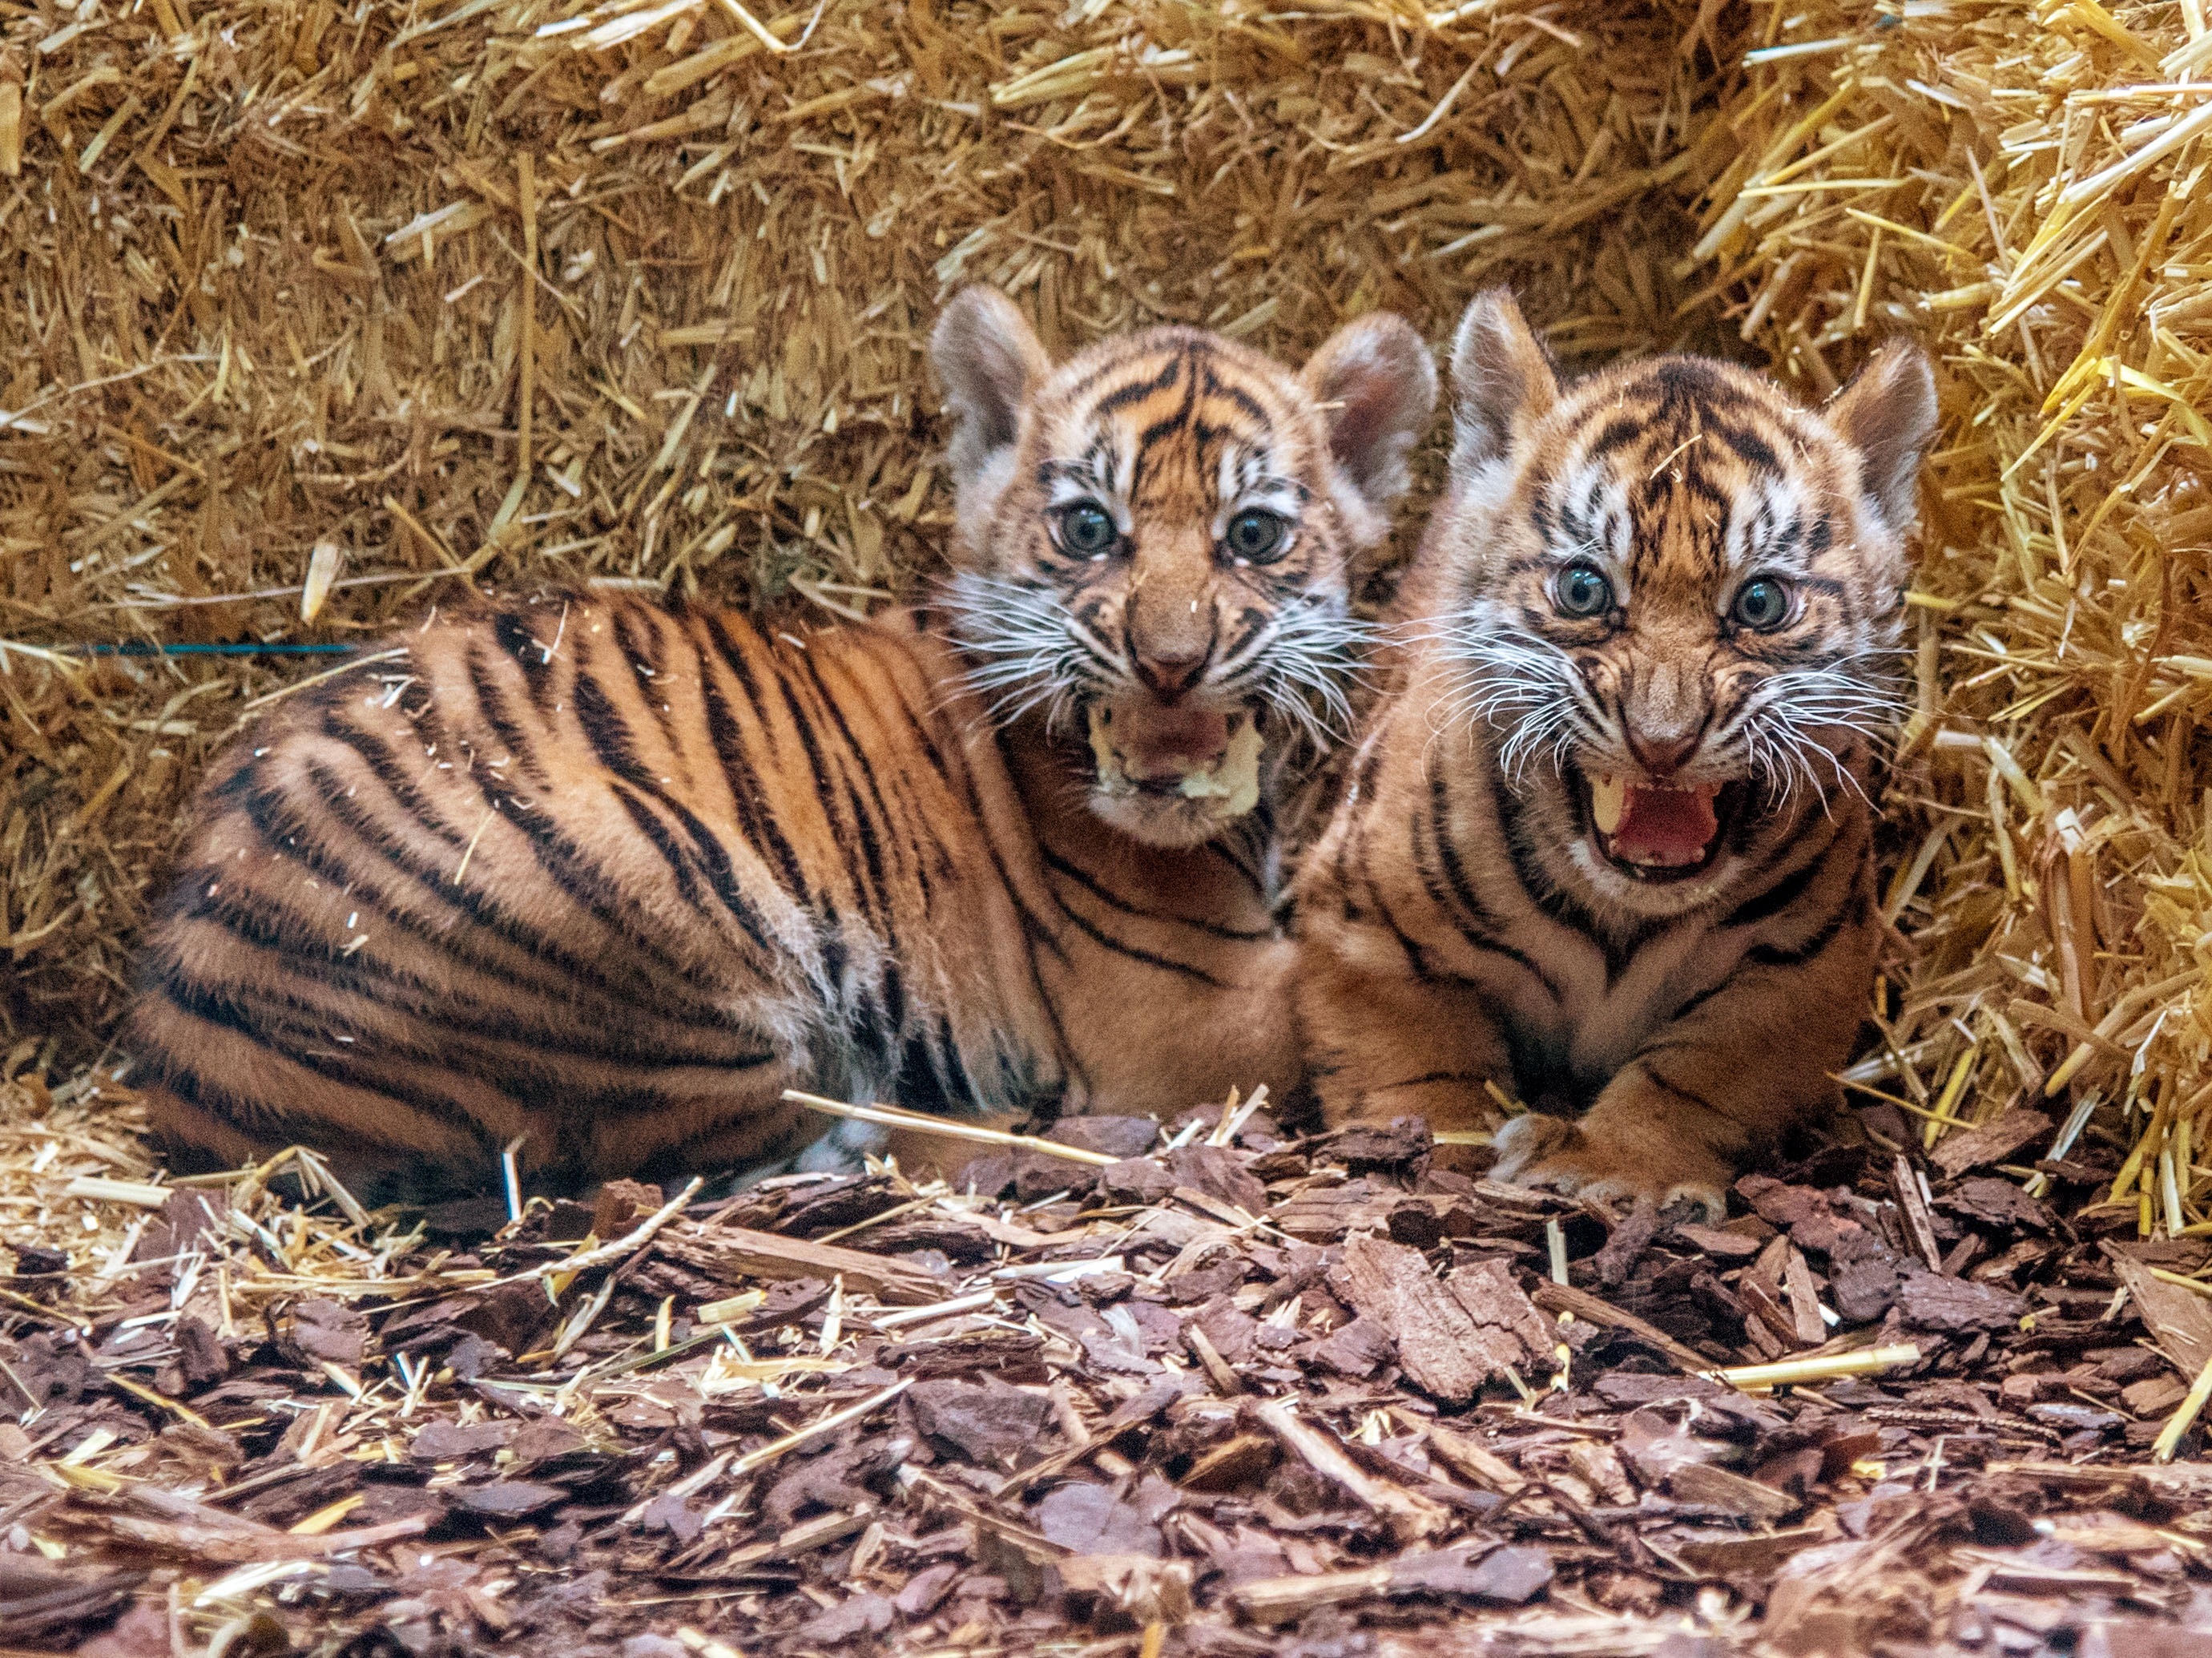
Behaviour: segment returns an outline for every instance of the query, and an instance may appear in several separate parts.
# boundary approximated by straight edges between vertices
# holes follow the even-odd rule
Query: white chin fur
[[[1243,814],[1224,811],[1219,800],[1194,800],[1178,797],[1140,796],[1091,788],[1088,796],[1091,811],[1104,823],[1139,843],[1165,850],[1191,850],[1215,838]]]

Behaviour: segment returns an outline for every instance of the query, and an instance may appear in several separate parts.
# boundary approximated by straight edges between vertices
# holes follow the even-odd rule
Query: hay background
[[[929,567],[946,521],[921,339],[950,287],[983,277],[1014,290],[1055,348],[1152,320],[1200,320],[1294,356],[1360,309],[1395,308],[1438,338],[1477,286],[1507,279],[1571,358],[1684,343],[1767,358],[1817,394],[1893,327],[1927,334],[1941,355],[1948,432],[1930,483],[1917,717],[1892,913],[1917,945],[1884,993],[1892,1045],[1858,1075],[1942,1119],[1976,1118],[2051,1082],[2158,1112],[2137,1176],[2175,1176],[2146,1223],[2194,1220],[2192,1149],[2171,1136],[2208,1098],[2198,940],[2212,933],[2195,726],[2212,692],[2200,602],[2212,509],[2203,492],[2212,216],[2195,203],[2159,222],[2168,185],[2197,168],[2199,92],[2115,93],[2212,68],[2199,1],[2104,11],[2093,2],[1889,6],[1485,0],[1429,15],[1411,3],[882,5],[839,0],[754,19],[729,1],[467,0],[434,7],[327,0],[9,0],[0,52],[0,1060],[18,1145],[64,1144],[31,1119],[87,1095],[127,979],[130,943],[198,766],[252,704],[304,670],[207,658],[75,663],[52,646],[121,638],[335,641],[369,635],[465,582],[641,581],[769,602],[862,606]],[[127,1101],[65,1125],[71,1155],[129,1160]],[[8,1236],[61,1222],[56,1185],[0,1192]],[[310,625],[298,595],[319,544],[342,582]],[[2130,152],[2155,152],[2110,190],[2063,193]]]

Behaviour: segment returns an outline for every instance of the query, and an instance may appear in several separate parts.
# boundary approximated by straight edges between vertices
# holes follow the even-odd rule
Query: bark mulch
[[[292,1158],[289,1198],[260,1177],[152,1192],[131,1257],[88,1271],[27,1247],[0,1287],[0,1649],[131,1657],[521,1653],[646,1658],[818,1654],[1416,1655],[2197,1654],[2212,1649],[2212,1484],[2188,1392],[2212,1357],[2205,1242],[2142,1240],[2136,1207],[2098,1207],[2112,1161],[2024,1164],[2051,1125],[2015,1117],[1922,1155],[1901,1119],[1878,1108],[1864,1137],[1743,1179],[1725,1225],[1612,1214],[1489,1182],[1414,1124],[1285,1140],[1263,1114],[1173,1124],[1098,1118],[1060,1125],[1054,1150],[990,1151],[953,1182],[917,1185],[896,1173],[783,1178],[720,1201],[623,1182],[581,1204],[447,1209],[392,1230]]]

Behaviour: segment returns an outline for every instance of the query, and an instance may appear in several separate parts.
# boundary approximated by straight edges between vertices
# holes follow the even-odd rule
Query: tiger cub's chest
[[[1536,929],[1526,956],[1535,971],[1522,974],[1502,1006],[1518,1079],[1528,1094],[1565,1094],[1582,1100],[1593,1095],[1660,1030],[1702,995],[1726,981],[1749,942],[1747,932],[1691,917],[1638,940],[1607,948],[1577,930],[1547,921]]]

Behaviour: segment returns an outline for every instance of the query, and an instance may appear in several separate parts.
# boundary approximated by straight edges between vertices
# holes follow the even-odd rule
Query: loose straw
[[[2194,1423],[2212,1394],[2212,1357],[2209,1357],[2179,1408],[2165,1425],[2154,1445],[2152,1454],[2154,1463],[2170,1462],[2183,1436]]]
[[[1741,1390],[1765,1389],[1784,1385],[1812,1383],[1874,1374],[1918,1362],[1922,1356],[1918,1346],[1907,1344],[1762,1364],[1723,1368],[1708,1373],[1713,1378]]]
[[[915,1113],[878,1104],[866,1106],[850,1105],[795,1089],[786,1089],[781,1098],[826,1114],[919,1132],[1014,1149],[1030,1150],[1095,1167],[1106,1167],[1122,1159],[1033,1136],[1020,1135]]]

